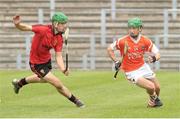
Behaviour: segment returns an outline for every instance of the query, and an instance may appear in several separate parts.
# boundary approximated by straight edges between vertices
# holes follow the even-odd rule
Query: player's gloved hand
[[[121,62],[119,61],[115,61],[115,69],[116,71],[119,70],[120,65],[121,67]]]
[[[148,56],[148,59],[150,63],[153,63],[157,61],[155,56]]]
[[[69,74],[69,70],[64,70],[62,71],[67,77]]]

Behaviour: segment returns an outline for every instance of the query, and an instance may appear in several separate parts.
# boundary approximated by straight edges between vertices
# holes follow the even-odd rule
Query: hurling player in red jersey
[[[149,96],[148,106],[153,107],[159,107],[163,105],[159,98],[160,90],[160,85],[156,77],[155,78],[155,73],[150,69],[149,65],[145,63],[144,59],[144,55],[147,51],[151,54],[148,58],[150,63],[153,63],[160,59],[160,55],[159,51],[155,45],[154,45],[150,39],[141,34],[143,24],[140,18],[133,18],[129,20],[128,21],[128,25],[129,31],[128,29],[129,34],[125,36],[121,38],[120,38],[110,45],[107,50],[110,58],[114,61],[115,65],[115,70],[119,70],[120,67],[124,72],[126,76],[127,79],[138,86],[145,89],[147,92]],[[119,50],[122,57],[122,62],[116,59],[116,58],[114,54],[114,50]]]
[[[52,17],[52,25],[30,25],[22,23],[21,24],[21,20],[20,16],[14,16],[13,18],[13,22],[16,28],[22,31],[30,31],[34,32],[34,37],[33,35],[30,53],[30,62],[29,62],[31,70],[33,71],[34,75],[28,76],[19,80],[14,79],[12,82],[14,89],[15,93],[18,94],[19,90],[25,85],[32,83],[48,83],[52,85],[56,88],[58,92],[67,98],[72,102],[78,107],[84,107],[84,106],[83,102],[82,102],[72,94],[68,88],[64,86],[62,82],[51,72],[52,67],[51,64],[51,58],[50,49],[54,49],[55,53],[55,57],[57,62],[58,67],[59,67],[61,72],[65,74],[67,76],[69,72],[65,68],[62,56],[63,39],[62,35],[65,31],[67,27],[67,24],[68,18],[65,14],[61,12],[56,12]]]

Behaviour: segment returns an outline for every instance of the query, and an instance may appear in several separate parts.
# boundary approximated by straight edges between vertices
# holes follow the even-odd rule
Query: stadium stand
[[[111,9],[111,0],[85,0],[56,0],[55,3],[56,11],[62,11],[66,13],[69,17],[70,34],[69,43],[70,67],[73,69],[82,69],[83,62],[83,56],[87,54],[88,58],[95,57],[96,62],[95,69],[107,70],[111,69],[112,63],[107,56],[106,49],[107,45],[112,42],[114,37],[118,37],[127,33],[127,19],[133,17],[138,16],[142,18],[144,22],[144,28],[143,33],[151,37],[153,36],[152,40],[155,40],[155,35],[163,35],[163,26],[164,20],[163,13],[164,9],[172,9],[172,0],[116,0],[116,9],[119,9],[127,11],[130,9],[141,9],[141,12],[116,12],[116,20],[113,20],[110,13],[107,13],[106,18],[106,27],[107,43],[104,47],[100,44],[101,40],[101,9]],[[22,21],[29,24],[34,24],[38,22],[38,10],[39,8],[43,9],[44,15],[44,23],[50,23],[50,4],[49,0],[28,0],[24,1],[20,0],[1,0],[0,3],[0,28],[0,69],[14,69],[17,67],[16,60],[19,53],[22,57],[22,63],[21,67],[22,69],[26,68],[27,64],[27,60],[26,47],[25,39],[28,34],[32,36],[32,32],[20,32],[13,26],[12,21],[12,17],[16,14],[20,14],[22,17]],[[160,69],[180,70],[180,56],[178,56],[180,53],[180,42],[179,37],[169,37],[169,43],[167,47],[163,47],[163,37],[160,37],[159,39],[162,58],[160,62]],[[169,35],[178,35],[180,31],[180,26],[178,22],[180,18],[178,13],[176,19],[172,19],[172,15],[169,13]],[[90,51],[91,48],[90,43],[92,35],[93,34],[95,38],[95,53],[92,57]],[[180,8],[180,0],[176,0],[178,1],[177,7]],[[90,64],[89,59],[86,63]],[[54,63],[53,66],[56,67]],[[90,66],[86,67],[89,68]]]

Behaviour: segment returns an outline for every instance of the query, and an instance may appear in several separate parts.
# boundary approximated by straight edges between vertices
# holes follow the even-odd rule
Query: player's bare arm
[[[65,67],[62,56],[62,52],[57,52],[55,53],[56,59],[56,63],[57,61],[58,66],[63,73],[67,76],[69,74],[68,69],[66,72]]]
[[[26,25],[28,24],[21,23],[21,19],[20,16],[17,15],[13,17],[13,22],[16,27],[17,28],[22,31],[32,31],[32,26],[30,25]]]
[[[161,56],[160,57],[160,53],[158,53],[155,55],[157,62],[159,60]]]
[[[112,61],[116,62],[117,60],[115,56],[114,51],[111,46],[110,44],[108,48],[107,49],[107,51],[109,56],[112,60]]]

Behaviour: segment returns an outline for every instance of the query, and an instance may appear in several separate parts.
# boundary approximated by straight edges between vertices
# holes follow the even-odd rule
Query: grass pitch
[[[160,108],[146,108],[148,97],[144,90],[132,84],[125,80],[122,74],[118,74],[118,80],[113,80],[113,76],[114,72],[108,71],[104,72],[100,71],[72,71],[70,76],[66,77],[58,71],[53,71],[62,81],[73,93],[86,103],[86,107],[82,109],[78,108],[65,98],[57,92],[55,88],[48,84],[33,84],[23,87],[18,95],[14,94],[13,89],[11,82],[13,78],[22,78],[20,77],[31,75],[31,71],[11,71],[7,70],[3,71],[0,71],[0,117],[3,118],[8,117],[15,118],[13,117],[20,118],[20,117],[25,118],[33,117],[40,118],[52,118],[50,117],[59,118],[125,118],[159,118],[180,117],[180,72],[157,72],[157,76],[160,82],[161,86],[161,98],[164,104],[164,106]]]

